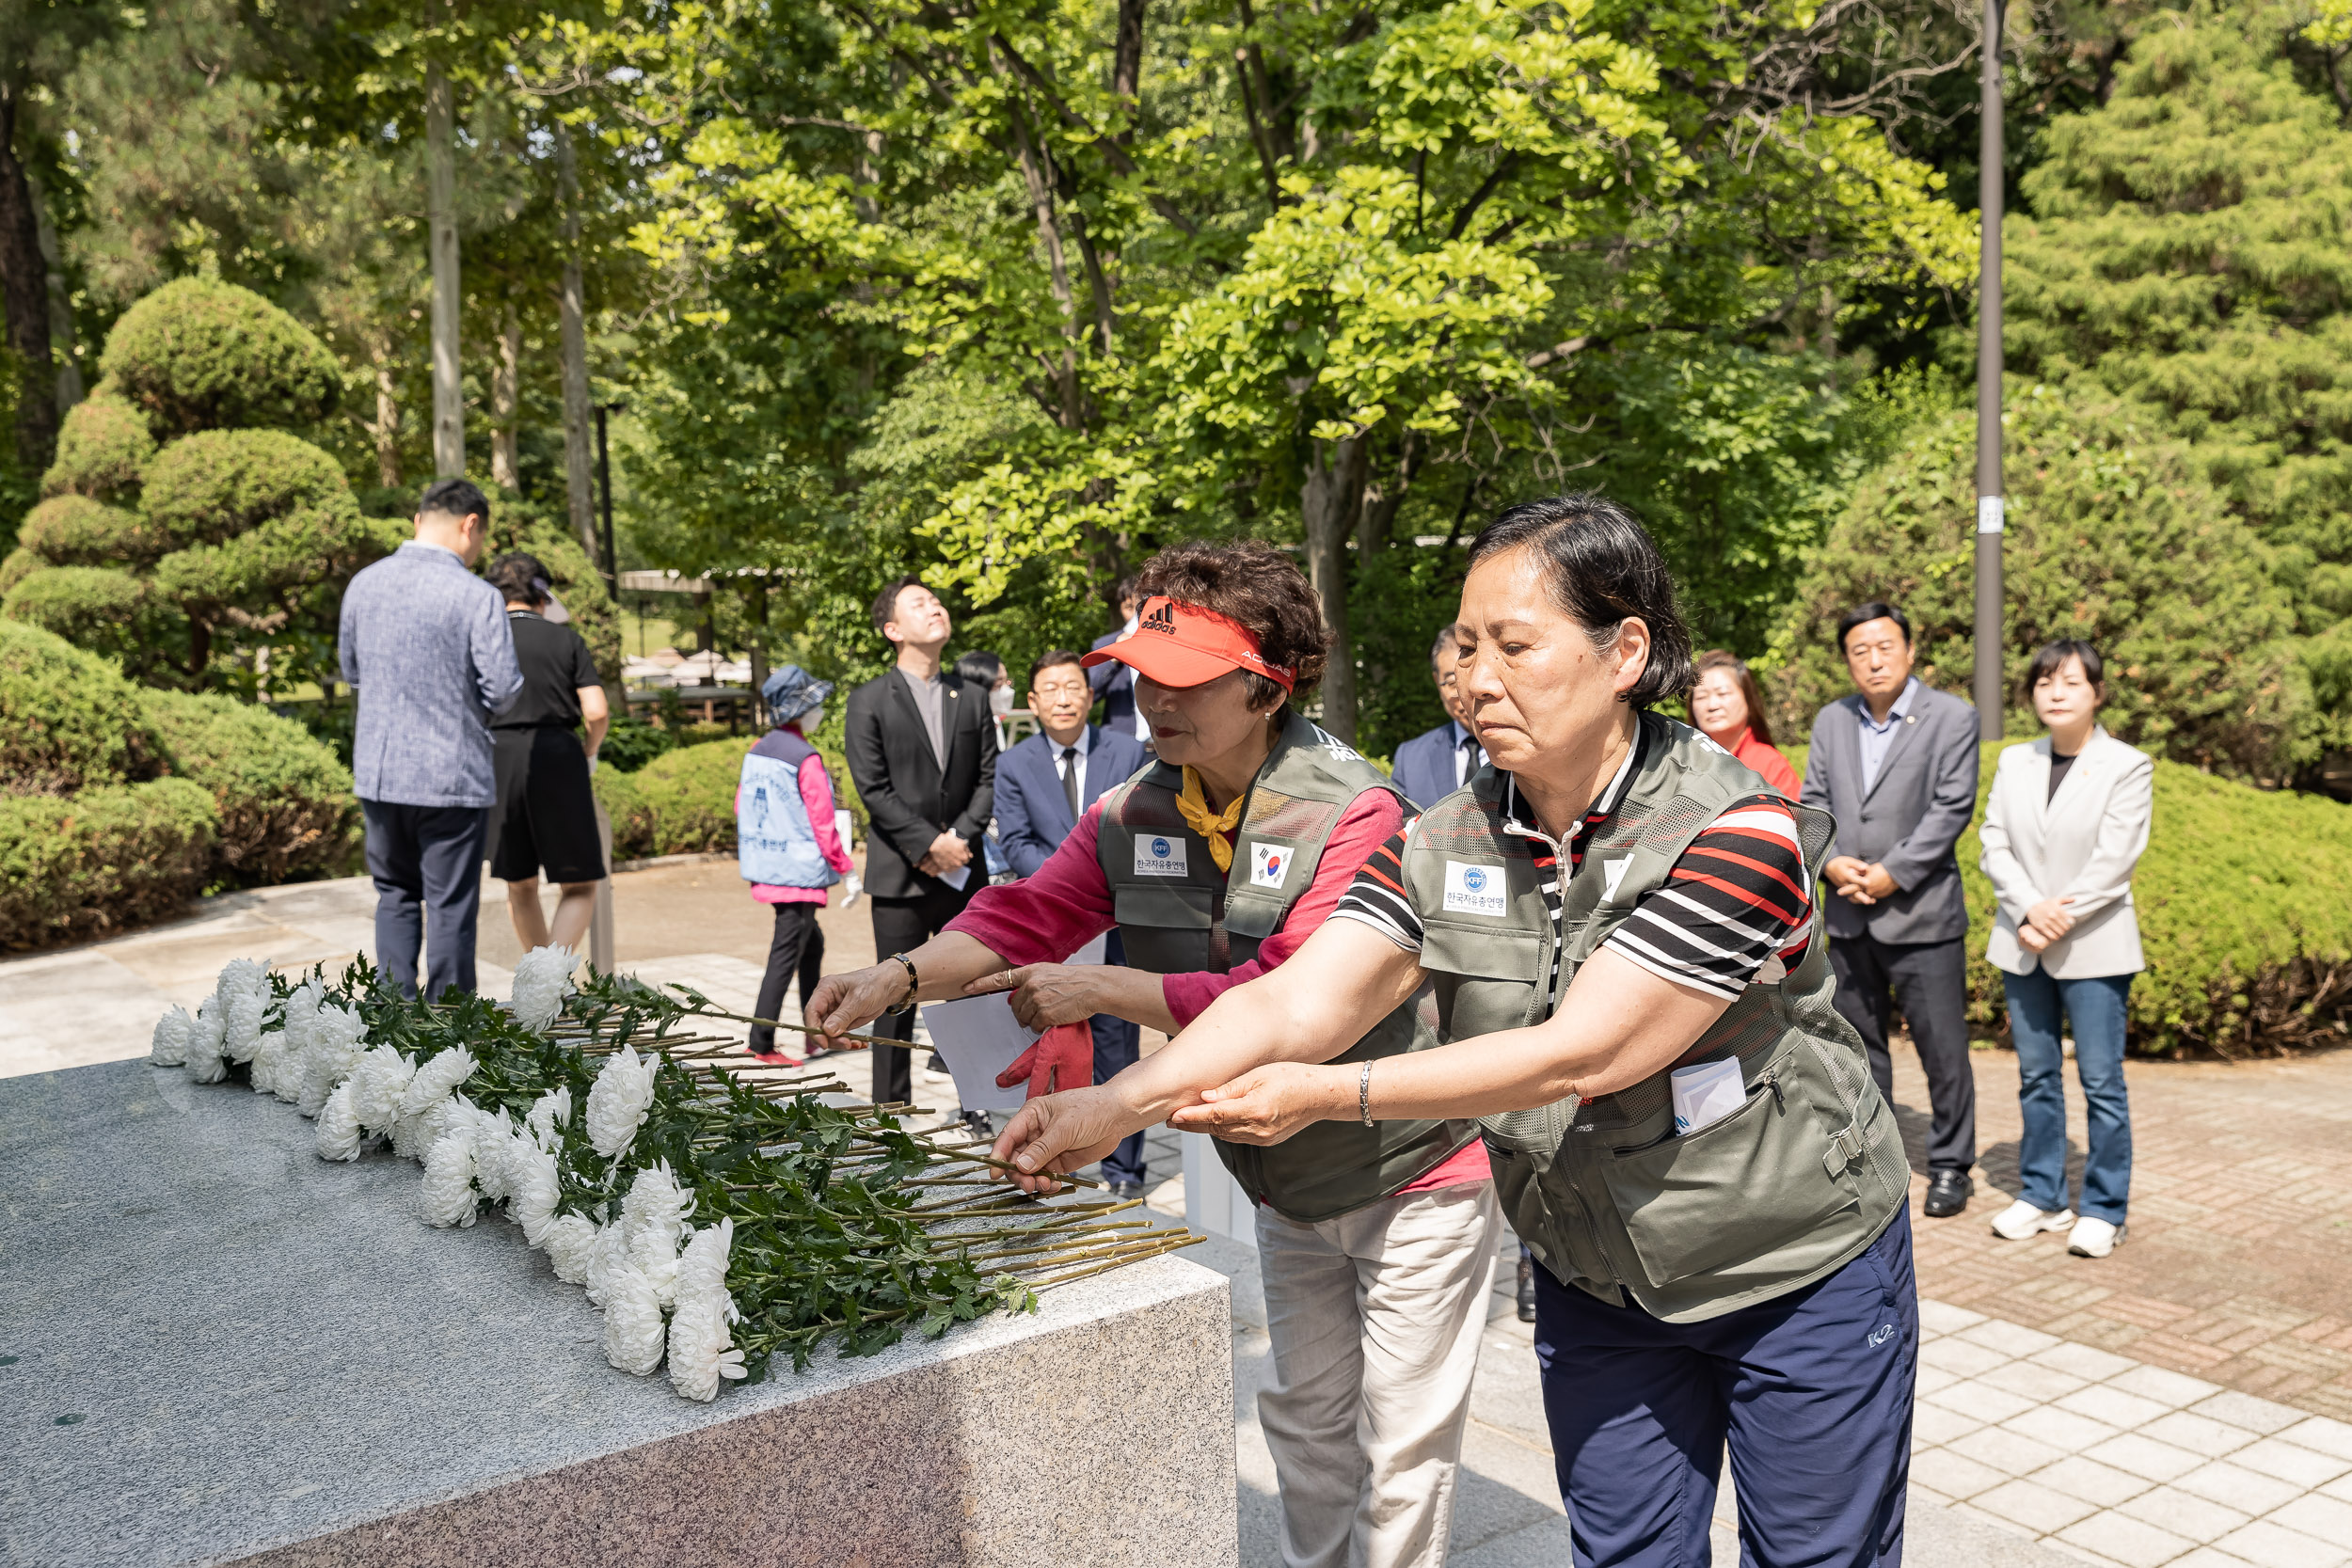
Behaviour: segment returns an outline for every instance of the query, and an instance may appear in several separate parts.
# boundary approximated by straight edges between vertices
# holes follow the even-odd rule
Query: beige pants
[[[1438,1568],[1445,1557],[1461,1445],[1502,1221],[1491,1180],[1391,1198],[1335,1219],[1303,1226],[1261,1206],[1255,1216],[1273,1363],[1258,1405],[1279,1483],[1284,1568]]]

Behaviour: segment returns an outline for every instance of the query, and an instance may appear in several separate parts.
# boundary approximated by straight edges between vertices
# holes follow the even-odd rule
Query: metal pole
[[[606,405],[596,405],[596,423],[598,483],[604,560],[603,565],[609,590],[617,608],[617,565],[614,543],[606,420],[608,409]]]
[[[2001,240],[2003,210],[2003,109],[2000,70],[2001,0],[1985,0],[1981,58],[1979,333],[1978,353],[1977,514],[1974,622],[1974,693],[1982,740],[2001,739],[2005,704],[2002,543],[2004,521],[2001,409],[2003,373]]]

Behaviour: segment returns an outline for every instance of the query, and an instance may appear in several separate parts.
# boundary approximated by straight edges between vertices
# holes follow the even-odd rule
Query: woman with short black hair
[[[1473,545],[1462,599],[1459,675],[1490,765],[1390,841],[1293,961],[1223,995],[1167,1047],[1104,1085],[1029,1101],[995,1145],[1033,1191],[1137,1127],[1158,1122],[1276,1148],[1312,1127],[1472,1117],[1480,1122],[1508,1214],[1538,1261],[1536,1344],[1554,1451],[1579,1564],[1684,1568],[1704,1562],[1725,1442],[1737,1484],[1744,1555],[1757,1561],[1862,1565],[1899,1559],[1917,1343],[1902,1142],[1852,1031],[1833,1009],[1834,980],[1811,895],[1832,824],[1778,795],[1694,731],[1650,710],[1691,684],[1690,644],[1662,558],[1638,521],[1603,497],[1578,494],[1510,508]],[[1338,1060],[1373,1018],[1428,985],[1441,1045],[1404,1055]]]
[[[2049,730],[2043,738],[2002,751],[1980,830],[1982,869],[1993,883],[1997,907],[1985,958],[2002,975],[2021,1079],[2020,1192],[2017,1200],[1992,1222],[1994,1234],[2013,1242],[2064,1229],[2074,1255],[2104,1259],[2124,1239],[2133,1140],[2123,1070],[2131,980],[2145,966],[2131,894],[2131,875],[2150,838],[2153,759],[2108,734],[2096,720],[2106,694],[2102,657],[2088,641],[2061,639],[2039,649],[2023,682],[2023,694]],[[2086,1107],[2087,1143],[2079,1213],[2068,1203],[2063,1035],[2071,1030]]]
[[[549,944],[579,951],[593,917],[596,891],[607,872],[590,775],[610,719],[608,702],[592,656],[573,626],[549,621],[550,585],[547,566],[531,554],[514,551],[492,562],[485,576],[502,594],[524,686],[489,721],[498,800],[491,817],[488,850],[491,874],[508,884],[509,918],[525,951]],[[562,889],[551,921],[540,904],[541,871]],[[578,731],[583,724],[588,737],[583,749]]]

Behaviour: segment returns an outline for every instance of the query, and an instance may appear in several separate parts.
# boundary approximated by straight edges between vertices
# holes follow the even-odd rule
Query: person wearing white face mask
[[[2096,713],[2105,696],[2102,657],[2089,643],[2067,639],[2039,649],[2025,682],[2026,694],[2050,733],[2044,738],[2002,752],[1981,831],[1981,867],[1994,885],[1998,906],[1986,960],[2002,972],[2021,1077],[2020,1196],[1992,1226],[1997,1235],[2013,1241],[2067,1228],[2071,1253],[2105,1258],[2124,1239],[2131,1161],[2131,1133],[2123,1066],[2130,985],[2144,962],[2130,890],[2131,875],[2150,838],[2153,760],[2100,727]],[[2071,1026],[2087,1112],[2088,1146],[2079,1218],[2067,1202],[2062,1026]]]
[[[736,800],[739,869],[755,900],[774,907],[774,929],[755,1016],[774,1020],[796,978],[804,1007],[822,972],[825,941],[817,917],[834,884],[846,883],[846,896],[854,900],[861,886],[848,847],[836,831],[835,798],[828,767],[806,736],[821,725],[832,684],[813,678],[797,665],[786,665],[770,674],[761,691],[775,726],[742,760]],[[764,1060],[797,1064],[803,1059],[797,1049],[778,1050],[771,1026],[753,1025],[747,1049]]]

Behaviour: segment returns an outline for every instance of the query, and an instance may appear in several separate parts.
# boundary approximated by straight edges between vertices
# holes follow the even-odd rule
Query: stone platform
[[[0,1561],[26,1564],[511,1565],[928,1564],[1232,1564],[1237,1555],[1228,1289],[1222,1276],[1171,1257],[1045,1292],[1036,1317],[998,1317],[859,1361],[832,1358],[697,1404],[603,1363],[598,1314],[500,1218],[459,1231],[432,1231],[414,1217],[419,1168],[383,1154],[331,1166],[310,1152],[312,1125],[275,1100],[128,1061],[0,1080]]]

